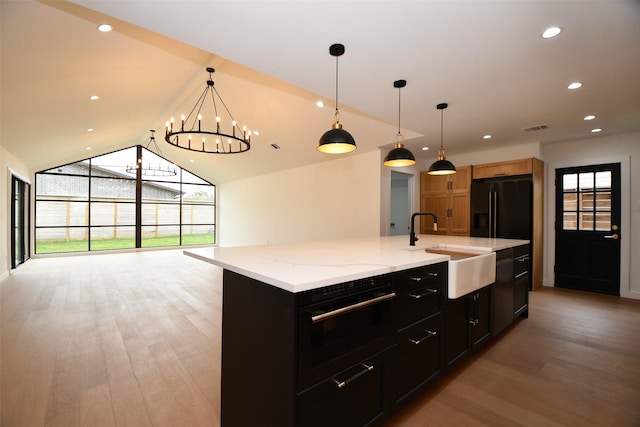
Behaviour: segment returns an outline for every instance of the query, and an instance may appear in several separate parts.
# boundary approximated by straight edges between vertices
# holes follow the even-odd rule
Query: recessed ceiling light
[[[195,163],[195,160],[191,159],[190,160],[191,163]]]
[[[429,150],[429,147],[427,146],[425,146],[421,148],[423,149],[421,150],[425,151]]]
[[[562,31],[562,29],[558,27],[555,26],[547,28],[542,34],[542,37],[546,39],[555,37],[555,36],[559,35]]]
[[[257,136],[261,135],[260,134],[259,131],[255,130],[251,132],[253,133],[253,134]]]
[[[86,150],[88,151],[92,149],[93,148],[89,146],[85,148],[87,149]]]
[[[583,86],[581,82],[574,82],[568,85],[568,89],[572,90],[577,89]]]
[[[316,106],[319,108],[323,108],[324,106],[324,105],[323,101],[319,100],[316,102]]]
[[[584,117],[585,122],[586,121],[589,121],[595,119],[596,116],[594,115],[588,115]]]
[[[97,95],[93,95],[88,98],[93,101],[94,100],[98,100],[99,98],[99,96]]]
[[[486,135],[485,136],[484,134],[483,139],[487,140],[492,138],[492,135],[488,134]]]
[[[595,128],[590,131],[593,133],[598,133],[602,131],[602,129],[600,128]]]
[[[94,128],[89,128],[88,127],[87,132],[93,132],[94,130]]]
[[[101,24],[97,26],[98,31],[103,32],[109,32],[112,30],[112,26],[108,24]]]

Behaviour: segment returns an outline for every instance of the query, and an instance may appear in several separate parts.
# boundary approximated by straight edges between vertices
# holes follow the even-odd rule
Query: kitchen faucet
[[[417,212],[412,214],[411,218],[410,239],[410,246],[415,246],[415,242],[419,239],[418,238],[415,233],[415,229],[414,222],[416,216],[423,216],[428,215],[432,217],[434,222],[433,225],[433,230],[437,232],[437,217],[434,213],[430,212]]]

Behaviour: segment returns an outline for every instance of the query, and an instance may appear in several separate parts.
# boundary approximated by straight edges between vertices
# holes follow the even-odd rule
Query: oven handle
[[[312,323],[317,323],[352,311],[395,298],[396,294],[393,292],[388,294],[387,294],[344,307],[328,312],[317,315],[311,317]]]

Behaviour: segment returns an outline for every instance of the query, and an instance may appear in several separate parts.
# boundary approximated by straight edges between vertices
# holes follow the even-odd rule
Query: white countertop
[[[320,287],[446,261],[451,258],[447,255],[427,253],[424,249],[430,247],[471,250],[481,252],[495,251],[530,243],[526,240],[499,239],[429,235],[420,235],[415,247],[409,246],[409,235],[307,242],[278,245],[246,246],[240,247],[214,247],[186,249],[185,254],[291,292],[300,292]]]

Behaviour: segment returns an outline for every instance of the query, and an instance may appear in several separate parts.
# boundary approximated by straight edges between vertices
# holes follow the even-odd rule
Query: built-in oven
[[[329,286],[301,293],[298,297],[297,329],[298,357],[298,390],[302,391],[316,383],[355,365],[364,359],[384,350],[391,344],[392,334],[392,301],[395,296],[389,274]],[[376,367],[362,365],[362,374]]]

